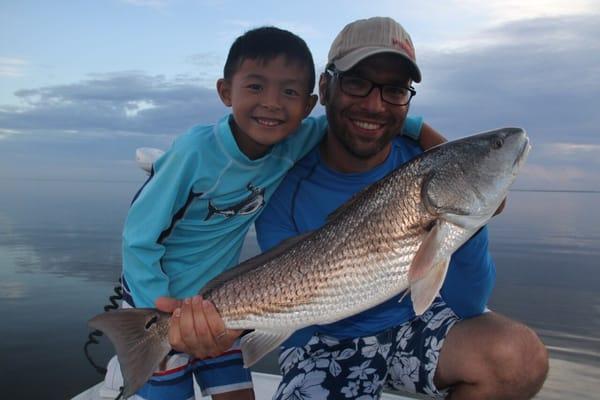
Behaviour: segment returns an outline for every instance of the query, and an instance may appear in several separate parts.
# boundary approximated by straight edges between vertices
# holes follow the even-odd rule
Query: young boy
[[[292,33],[272,27],[264,27],[247,32],[236,40],[230,50],[224,69],[224,77],[217,82],[217,91],[223,103],[232,109],[232,113],[213,125],[196,126],[176,140],[168,151],[156,161],[150,178],[137,195],[129,211],[123,233],[123,282],[125,307],[154,307],[157,297],[190,298],[210,280],[237,263],[245,235],[289,169],[321,140],[326,130],[326,118],[307,118],[318,98],[312,92],[316,81],[312,56],[304,41]],[[136,394],[145,399],[166,398],[173,399],[193,397],[191,374],[195,375],[204,395],[211,394],[215,400],[253,398],[250,372],[243,368],[240,350],[235,347],[220,356],[204,360],[194,360],[182,353],[170,355],[163,368]],[[421,129],[421,119],[413,119],[405,124],[405,132],[417,136]]]

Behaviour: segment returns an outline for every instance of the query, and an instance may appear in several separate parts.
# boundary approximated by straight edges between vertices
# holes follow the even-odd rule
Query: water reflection
[[[3,188],[9,188],[0,199],[0,312],[5,318],[0,330],[3,340],[0,349],[1,354],[20,354],[22,358],[2,357],[0,364],[4,394],[9,397],[30,398],[40,397],[61,399],[74,394],[100,379],[84,358],[82,348],[87,333],[86,320],[102,310],[120,272],[120,232],[129,202],[141,182],[19,182],[6,183]],[[600,282],[597,259],[600,254],[600,214],[595,210],[600,201],[600,194],[511,192],[506,210],[490,224],[492,252],[497,264],[497,284],[490,305],[494,310],[531,325],[547,344],[552,357],[550,375],[539,399],[592,398],[600,391],[600,297],[597,292]],[[242,258],[250,257],[258,251],[252,230],[242,252]],[[106,343],[94,350],[100,361],[113,352]],[[260,364],[260,369],[274,371],[274,358]],[[32,374],[40,377],[36,385],[29,385]]]

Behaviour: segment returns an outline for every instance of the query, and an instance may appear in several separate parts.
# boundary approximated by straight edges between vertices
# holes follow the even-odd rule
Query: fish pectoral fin
[[[434,299],[437,295],[444,281],[448,268],[450,260],[449,258],[442,260],[435,265],[433,267],[426,276],[412,283],[410,287],[410,293],[414,311],[416,315],[421,315],[429,308]]]
[[[285,341],[292,333],[292,331],[282,332],[272,332],[259,330],[255,330],[241,338],[241,346],[244,363],[244,367],[248,368],[250,367],[271,351],[275,349]]]
[[[120,309],[100,314],[88,321],[89,326],[101,331],[108,336],[115,347],[124,381],[123,399],[131,396],[147,382],[171,348],[166,335],[160,336],[156,331],[159,319],[169,318],[169,314],[161,312],[155,309],[130,308],[128,309]]]
[[[431,304],[438,293],[442,285],[446,275],[450,259],[450,254],[444,254],[444,238],[448,234],[447,230],[448,226],[447,222],[438,220],[432,228],[427,234],[416,253],[413,259],[410,267],[408,276],[409,280],[409,290],[414,310],[416,315],[421,315]]]
[[[438,219],[426,235],[414,256],[410,266],[408,276],[410,284],[423,278],[428,275],[429,272],[438,258],[438,253],[440,250],[443,238],[443,230],[441,227],[441,223]]]

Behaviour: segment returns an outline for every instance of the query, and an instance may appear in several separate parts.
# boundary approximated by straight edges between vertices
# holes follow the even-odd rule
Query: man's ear
[[[319,84],[319,101],[321,105],[325,105],[327,101],[328,94],[329,78],[327,74],[324,73],[320,75]]]
[[[318,96],[314,94],[310,94],[309,97],[305,110],[303,117],[304,118],[308,117],[314,108],[318,100]]]
[[[231,107],[232,103],[231,98],[231,82],[226,79],[222,78],[217,81],[216,86],[218,94],[221,100],[226,107]]]

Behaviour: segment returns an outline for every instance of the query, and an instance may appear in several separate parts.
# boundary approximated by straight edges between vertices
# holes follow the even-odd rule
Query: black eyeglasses
[[[375,87],[379,88],[380,94],[382,101],[394,105],[400,106],[409,105],[411,98],[417,94],[413,87],[408,88],[401,86],[375,83],[367,79],[351,75],[347,75],[334,69],[325,69],[331,76],[337,78],[340,84],[340,88],[344,94],[359,97],[367,97]]]

